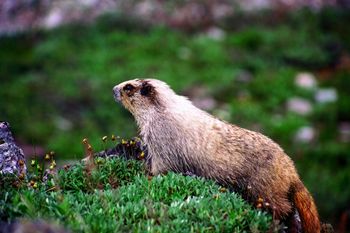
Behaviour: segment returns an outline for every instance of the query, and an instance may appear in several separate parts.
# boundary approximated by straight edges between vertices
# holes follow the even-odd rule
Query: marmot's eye
[[[141,95],[145,96],[149,96],[152,92],[154,87],[153,87],[147,83],[144,83],[142,86],[141,90],[140,91]]]
[[[134,85],[128,84],[124,86],[123,90],[126,91],[131,91],[136,87],[132,86]]]

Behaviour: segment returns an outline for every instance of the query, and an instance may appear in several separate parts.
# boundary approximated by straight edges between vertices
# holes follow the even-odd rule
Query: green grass
[[[150,179],[146,176],[141,161],[117,159],[98,159],[93,169],[79,163],[69,168],[60,170],[57,175],[51,177],[52,182],[44,183],[37,179],[38,187],[34,188],[26,186],[29,181],[23,181],[22,185],[13,187],[10,182],[1,185],[0,198],[1,202],[0,209],[0,216],[2,221],[10,221],[16,218],[37,219],[38,218],[57,223],[74,232],[208,232],[265,232],[269,229],[272,219],[270,215],[254,209],[242,200],[240,196],[221,188],[212,181],[169,173],[163,176],[157,176]],[[52,191],[52,185],[56,186],[56,190]]]
[[[341,122],[350,122],[349,68],[337,69],[335,61],[343,54],[349,56],[350,44],[350,31],[346,23],[350,18],[349,10],[325,9],[317,13],[307,10],[302,10],[274,20],[275,14],[253,15],[227,21],[223,26],[227,36],[221,41],[213,40],[202,34],[188,34],[162,27],[148,27],[139,22],[129,21],[113,16],[104,16],[92,25],[68,25],[49,31],[41,31],[0,38],[0,115],[0,119],[10,121],[17,139],[23,142],[42,146],[46,149],[56,151],[57,157],[62,159],[81,158],[83,153],[81,140],[87,136],[97,150],[110,146],[101,142],[101,136],[114,134],[129,137],[137,134],[135,122],[128,112],[114,102],[111,88],[116,84],[135,77],[154,77],[164,80],[179,93],[192,86],[199,85],[206,87],[220,106],[212,112],[224,111],[229,121],[251,129],[257,129],[277,141],[294,160],[304,182],[314,196],[323,220],[335,222],[350,202],[349,188],[344,180],[350,180],[349,143],[339,141],[339,126]],[[313,91],[302,90],[294,85],[294,75],[307,70],[315,74],[320,87],[334,87],[338,93],[338,101],[328,104],[316,104]],[[285,107],[287,100],[294,96],[298,96],[308,99],[314,106],[314,111],[307,117],[288,112]],[[313,142],[305,145],[294,142],[293,137],[301,126],[314,126],[317,137]],[[246,83],[236,78],[243,72],[248,72],[252,79]]]

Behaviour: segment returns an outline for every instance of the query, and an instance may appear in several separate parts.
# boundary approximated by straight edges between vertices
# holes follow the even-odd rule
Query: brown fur
[[[148,146],[150,167],[151,172],[156,175],[168,171],[183,173],[189,173],[214,180],[240,193],[250,203],[262,202],[262,206],[270,208],[276,218],[284,220],[294,213],[294,207],[299,212],[304,232],[320,232],[320,224],[316,207],[312,198],[300,180],[292,161],[277,144],[267,137],[261,134],[219,120],[205,112],[195,107],[185,98],[176,94],[164,83],[158,80],[149,79],[145,80],[131,80],[120,84],[114,87],[114,92],[116,100],[124,105],[134,116],[140,129],[140,135]],[[128,84],[133,86],[132,91],[125,92],[123,88]]]
[[[294,185],[296,186],[292,186],[294,195],[292,195],[292,199],[294,203],[300,214],[300,216],[302,220],[302,225],[305,233],[320,232],[321,228],[320,223],[318,220],[316,223],[315,219],[318,219],[317,210],[317,209],[312,197],[308,191],[305,187],[301,182],[298,183]]]

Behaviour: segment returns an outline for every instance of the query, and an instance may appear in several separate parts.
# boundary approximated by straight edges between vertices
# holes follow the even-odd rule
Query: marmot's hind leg
[[[284,222],[285,226],[286,224],[287,229],[284,231],[282,232],[291,233],[302,233],[302,227],[300,217],[298,211],[294,209],[288,216]]]

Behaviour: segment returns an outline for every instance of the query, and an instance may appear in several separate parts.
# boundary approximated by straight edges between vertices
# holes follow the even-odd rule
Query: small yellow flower
[[[54,159],[51,163],[50,168],[51,166],[56,167],[56,163]]]
[[[50,151],[50,156],[54,156],[55,154],[55,152],[54,151]]]
[[[146,154],[142,151],[139,157],[142,159],[143,159],[145,155]]]
[[[88,151],[92,151],[92,146],[89,144],[88,143],[87,149]]]
[[[123,139],[122,140],[122,144],[127,144],[127,141]]]
[[[97,158],[96,161],[97,164],[102,164],[103,162],[102,158]]]
[[[40,171],[42,171],[42,167],[38,164],[37,165],[37,169]]]
[[[111,140],[114,141],[116,140],[116,138],[114,134],[111,135]]]
[[[50,160],[50,154],[47,153],[45,156],[45,160]]]
[[[36,181],[33,185],[33,187],[35,190],[38,186]]]
[[[53,164],[51,164],[49,168],[51,170],[55,169],[54,168]]]
[[[227,191],[227,189],[223,187],[222,187],[218,190],[222,193],[223,193]]]
[[[82,141],[83,144],[88,144],[88,139],[86,138],[85,137]]]
[[[31,166],[35,166],[36,162],[35,160],[31,160]]]
[[[107,136],[103,136],[102,139],[103,143],[104,142],[106,141],[108,137]]]

